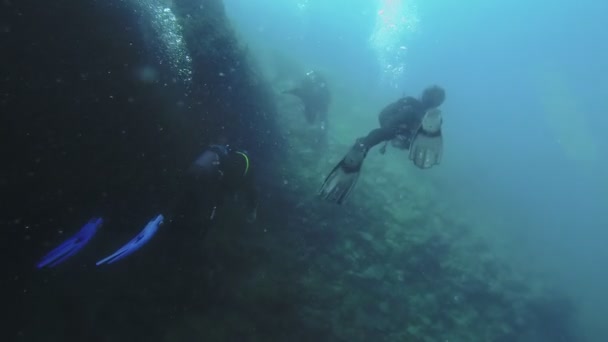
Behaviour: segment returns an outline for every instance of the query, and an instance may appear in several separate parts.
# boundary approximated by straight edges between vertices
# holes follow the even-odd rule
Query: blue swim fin
[[[124,258],[135,252],[145,244],[153,237],[164,220],[164,216],[160,214],[157,216],[147,224],[141,232],[130,241],[114,253],[111,255],[101,260],[96,263],[97,266],[104,264],[111,264]]]
[[[81,250],[90,240],[101,226],[103,222],[102,218],[91,218],[87,224],[83,226],[79,232],[54,249],[41,259],[41,261],[37,264],[37,268],[42,268],[48,266],[53,267],[61,263]]]

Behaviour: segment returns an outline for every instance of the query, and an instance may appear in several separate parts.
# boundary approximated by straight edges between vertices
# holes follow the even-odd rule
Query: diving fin
[[[347,154],[334,168],[325,180],[318,193],[318,195],[329,201],[341,204],[347,199],[354,187],[358,179],[359,175],[367,150],[363,144],[356,143]]]
[[[87,224],[83,226],[79,232],[54,249],[41,259],[41,261],[37,264],[37,268],[49,267],[53,267],[63,262],[81,250],[93,237],[101,226],[103,222],[103,218],[91,218]]]
[[[110,264],[120,260],[128,256],[133,253],[139,249],[145,244],[153,237],[164,220],[164,216],[160,214],[157,216],[147,224],[141,232],[130,241],[114,253],[111,255],[101,260],[96,263],[97,266],[104,264]]]
[[[437,107],[426,112],[421,124],[411,144],[409,158],[418,167],[422,169],[426,169],[438,164],[441,162],[443,151],[443,140],[441,130],[442,120],[441,111]]]

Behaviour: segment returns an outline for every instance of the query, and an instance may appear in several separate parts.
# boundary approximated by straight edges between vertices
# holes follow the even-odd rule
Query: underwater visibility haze
[[[0,219],[3,259],[2,302],[6,312],[0,333],[1,341],[428,341],[533,342],[608,341],[608,263],[608,138],[608,45],[607,41],[608,3],[591,0],[572,1],[306,0],[60,0],[49,2],[6,0],[0,4],[0,101],[2,168],[0,175]]]

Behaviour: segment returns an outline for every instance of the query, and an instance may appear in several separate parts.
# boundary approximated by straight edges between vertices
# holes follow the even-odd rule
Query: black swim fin
[[[342,160],[338,163],[327,177],[319,190],[318,195],[327,200],[341,205],[348,197],[354,188],[359,176],[367,151],[364,145],[356,143]]]

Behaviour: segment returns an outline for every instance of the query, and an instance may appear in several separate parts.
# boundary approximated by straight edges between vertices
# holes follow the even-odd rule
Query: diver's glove
[[[96,263],[97,266],[104,264],[110,264],[120,260],[128,256],[136,251],[149,241],[153,237],[164,220],[164,216],[161,213],[149,222],[139,234],[121,248],[111,255],[101,260]]]
[[[41,261],[37,264],[37,268],[42,268],[48,266],[53,267],[61,263],[81,250],[92,238],[101,226],[103,222],[102,218],[91,218],[87,224],[83,226],[79,232],[54,249],[41,259]]]
[[[409,158],[417,167],[424,169],[429,168],[440,163],[443,151],[443,142],[441,130],[442,120],[441,111],[436,108],[427,111],[417,132],[411,144]]]

